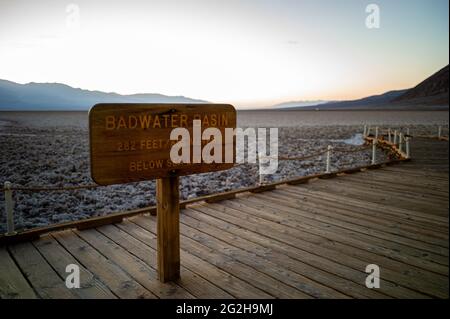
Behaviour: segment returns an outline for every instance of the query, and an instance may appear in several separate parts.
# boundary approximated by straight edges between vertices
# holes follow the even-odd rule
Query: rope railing
[[[16,233],[14,229],[13,199],[12,198],[13,191],[28,192],[50,192],[71,191],[93,189],[107,186],[103,185],[93,184],[66,186],[32,186],[28,187],[24,186],[14,186],[8,181],[4,183],[4,187],[0,188],[0,192],[4,192],[5,198],[5,206],[7,226],[7,231],[6,235],[12,235]],[[282,156],[278,157],[264,156],[260,156],[259,159],[263,158],[276,158],[280,161],[301,161],[317,157],[326,154],[326,174],[331,174],[331,156],[332,152],[343,153],[352,153],[361,152],[372,148],[372,154],[371,163],[376,164],[376,149],[378,142],[378,128],[376,128],[376,136],[372,140],[372,144],[367,138],[370,132],[364,127],[364,136],[365,140],[368,145],[350,149],[328,146],[328,147],[312,154],[301,156]],[[264,176],[261,172],[261,161],[259,160],[259,185],[264,185]],[[405,138],[400,135],[399,142],[399,146],[400,154],[402,154],[402,144]],[[407,144],[405,157],[409,159],[409,138],[406,137]],[[234,166],[235,167],[254,163],[241,163]],[[397,141],[394,141],[393,145],[397,145]]]
[[[409,159],[410,157],[410,138],[412,138],[409,128],[406,129],[406,132],[402,132],[402,130],[393,130],[390,128],[384,131],[380,131],[379,127],[375,127],[374,135],[370,133],[371,127],[364,126],[364,138],[372,138],[373,144],[378,143],[378,141],[388,142],[402,158]],[[376,163],[375,162],[375,144],[373,146],[372,164]]]
[[[449,139],[449,129],[448,127],[438,126],[437,133],[437,135],[418,135],[417,137],[425,138],[429,138],[441,140],[448,141]],[[447,130],[447,136],[443,135],[443,130]]]
[[[334,151],[344,153],[353,153],[360,152],[364,150],[370,149],[373,146],[369,145],[367,146],[365,146],[357,148],[351,149],[347,149],[333,148]]]
[[[391,137],[395,140],[396,136],[398,137],[401,133],[404,137],[415,138],[413,137],[420,138],[428,138],[449,141],[449,127],[441,125],[437,126],[436,133],[428,135],[424,134],[419,134],[415,135],[410,133],[410,130],[407,126],[406,129],[393,129],[389,128],[382,131],[376,132],[377,127],[375,127],[375,132],[371,134],[372,127],[365,125],[364,130],[363,136],[373,136],[377,137],[379,135],[384,136],[389,138],[389,142]],[[446,129],[447,135],[443,134]]]
[[[13,186],[10,187],[9,190],[13,191],[34,192],[47,192],[68,191],[90,189],[92,189],[101,187],[105,187],[103,185],[93,184],[88,184],[88,185],[66,186],[57,187],[53,186],[47,187],[43,186],[35,187]],[[0,188],[0,191],[4,191],[8,189],[7,188],[3,187],[5,188]]]
[[[304,160],[320,156],[328,152],[328,148],[322,150],[312,154],[303,156],[296,156],[292,157],[278,156],[279,157],[271,156],[260,156],[261,158],[272,159],[277,159],[280,161],[297,161]],[[368,149],[372,147],[370,146],[362,146],[364,147],[360,147],[351,149],[347,149],[332,147],[332,150],[336,152],[345,153],[354,153],[363,151]]]
[[[314,153],[309,155],[301,156],[290,157],[282,156],[273,156],[259,155],[259,158],[270,159],[276,159],[280,161],[286,161],[290,160],[295,161],[304,160],[312,158],[325,154],[327,151],[327,149]]]
[[[347,153],[354,153],[363,151],[375,147],[376,143],[374,143],[374,146],[370,145],[363,146],[358,148],[348,149],[333,147],[330,145],[325,149],[320,151],[313,154],[297,157],[278,157],[264,156],[260,156],[260,158],[276,158],[280,161],[297,161],[304,160],[320,156],[326,154],[326,169],[325,173],[331,173],[331,156],[332,152]],[[260,169],[259,182],[260,186],[264,184],[264,174],[261,174],[261,167]],[[372,155],[372,165],[375,161],[375,149]],[[261,166],[261,161],[259,161],[259,165]]]
[[[91,184],[85,185],[63,186],[55,187],[57,186],[33,186],[29,187],[23,186],[12,186],[8,188],[4,187],[0,188],[0,192],[4,192],[8,190],[14,191],[31,192],[48,192],[69,191],[91,189],[106,187],[105,185]],[[329,150],[325,149],[323,150],[309,155],[298,157],[278,157],[278,161],[299,161],[308,159],[316,157],[325,154]],[[334,151],[339,152],[346,153],[350,153],[359,152],[371,148],[371,146],[366,146],[364,147],[358,148],[351,150],[341,149],[337,148],[333,148]],[[247,163],[236,164],[235,167],[242,165],[249,164]],[[264,158],[276,158],[269,156],[264,156]]]

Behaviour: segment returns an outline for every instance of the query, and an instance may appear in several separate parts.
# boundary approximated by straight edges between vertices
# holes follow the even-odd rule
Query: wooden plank
[[[380,172],[377,174],[373,174],[371,172],[366,174],[370,181],[378,184],[383,184],[386,186],[397,187],[399,190],[420,191],[420,187],[429,186],[425,189],[422,188],[425,194],[428,194],[436,196],[448,196],[448,183],[447,183],[426,178],[426,177],[421,178],[419,177],[410,177],[403,174],[396,174]],[[351,176],[350,180],[362,180],[361,176]]]
[[[294,210],[289,207],[284,207],[279,204],[275,204],[269,207],[266,202],[258,201],[247,203],[237,202],[229,202],[230,206],[240,211],[244,211],[265,219],[319,236],[327,238],[333,241],[335,249],[344,253],[355,256],[362,259],[371,259],[375,258],[383,262],[384,266],[398,272],[403,272],[405,268],[405,264],[416,267],[410,267],[410,274],[420,278],[424,277],[440,282],[443,277],[423,270],[430,270],[448,277],[448,265],[444,265],[422,259],[423,253],[419,250],[415,251],[401,245],[392,244],[387,240],[382,240],[357,232],[331,224],[301,217],[297,218]]]
[[[256,255],[275,264],[282,269],[286,268],[292,271],[349,296],[356,298],[386,298],[388,297],[373,290],[369,290],[362,286],[343,279],[335,275],[310,266],[286,255],[252,242],[227,230],[231,225],[217,219],[209,218],[211,222],[207,223],[195,218],[200,214],[198,211],[188,209],[183,212],[181,219],[183,223],[195,229],[198,229],[227,243],[245,250],[247,254]],[[316,297],[322,296],[313,291],[309,293]],[[265,262],[262,260],[260,263],[263,268]],[[203,216],[202,220],[208,220],[208,217]],[[335,295],[327,298],[335,298],[340,296]],[[234,254],[234,250],[226,249]]]
[[[413,203],[423,204],[425,202],[429,205],[435,207],[440,208],[448,206],[448,201],[445,197],[432,195],[410,190],[406,186],[402,189],[393,189],[388,186],[390,185],[377,185],[373,183],[369,180],[364,182],[360,181],[354,181],[344,178],[334,181],[330,185],[345,185],[345,187],[370,195],[374,194],[387,197],[391,197],[396,198]]]
[[[430,283],[425,280],[418,280],[412,273],[417,273],[412,266],[405,265],[401,265],[397,271],[391,271],[392,266],[392,262],[388,259],[372,254],[364,253],[365,252],[349,246],[347,249],[342,245],[328,237],[315,236],[312,234],[289,227],[283,227],[276,223],[271,223],[259,218],[250,217],[249,215],[245,214],[243,210],[239,210],[236,216],[240,215],[247,220],[259,225],[266,224],[263,231],[272,232],[281,232],[284,234],[316,244],[320,244],[320,248],[327,250],[327,252],[322,252],[328,256],[330,256],[330,250],[341,252],[339,256],[349,262],[349,258],[354,258],[352,262],[356,263],[367,260],[376,260],[377,265],[383,265],[384,273],[384,278],[389,280],[392,282],[400,283],[405,287],[416,289],[425,289],[434,294],[442,296],[448,288],[445,280],[437,280],[436,282]],[[408,269],[408,276],[403,275],[404,269]],[[324,242],[323,238],[329,239]],[[232,213],[229,209],[227,213]],[[441,283],[444,287],[440,287]],[[221,204],[222,206],[225,202]]]
[[[65,231],[52,234],[52,236],[86,268],[91,272],[109,288],[117,297],[125,299],[132,299],[155,298],[157,297],[136,281],[116,264],[101,254],[94,248],[71,231]]]
[[[105,185],[134,182],[159,178],[168,177],[175,171],[178,176],[222,170],[232,168],[234,163],[235,138],[224,133],[226,128],[234,129],[236,125],[236,111],[232,105],[224,104],[98,104],[91,108],[89,115],[90,150],[91,160],[91,175],[96,184]],[[201,156],[201,147],[209,141],[202,140],[203,128],[215,128],[220,131],[221,160],[209,164],[203,159],[198,159],[193,156],[199,147]],[[189,134],[189,161],[182,163],[174,163],[170,155],[172,146],[178,142],[178,135],[176,140],[171,140],[172,129],[185,128]],[[200,120],[200,127],[194,129],[194,120]],[[231,151],[231,160],[225,156]]]
[[[37,297],[34,291],[27,281],[25,277],[12,258],[6,248],[2,247],[0,250],[0,299],[33,299],[37,298]]]
[[[244,281],[274,297],[281,298],[293,298],[294,296],[288,293],[282,288],[280,283],[272,278],[253,269],[216,251],[209,249],[205,246],[185,236],[182,236],[181,244],[184,249],[189,251],[193,254],[202,259],[239,278]],[[140,225],[151,231],[155,227],[155,222],[150,218],[137,218],[133,220]],[[299,298],[301,297],[305,298],[308,296],[297,291],[295,297]]]
[[[416,185],[416,186],[423,185],[430,185],[434,190],[438,190],[445,186],[449,185],[445,183],[446,179],[436,178],[427,175],[424,171],[423,175],[419,174],[412,175],[408,174],[409,171],[405,171],[405,173],[398,173],[386,170],[387,169],[381,169],[376,171],[366,171],[366,175],[371,177],[371,179],[376,180],[383,182],[392,182],[393,184],[397,184],[409,186]],[[412,172],[421,172],[414,169]],[[361,176],[356,175],[352,178],[359,177]],[[406,168],[406,166],[402,166]]]
[[[292,296],[293,298],[298,297],[304,297],[308,298],[311,296],[317,298],[338,298],[342,299],[349,298],[349,296],[324,285],[319,284],[304,276],[261,257],[254,253],[250,253],[218,239],[214,236],[207,233],[207,229],[201,228],[201,230],[195,229],[184,223],[181,227],[182,234],[215,251],[220,251],[225,255],[248,266],[253,268],[260,272],[269,276],[279,282],[279,289]],[[209,226],[203,225],[207,228]]]
[[[343,201],[336,201],[327,197],[315,196],[309,192],[306,194],[297,188],[284,187],[279,189],[277,193],[282,193],[288,196],[294,195],[299,199],[312,205],[323,207],[324,206],[344,210],[348,209],[350,214],[357,213],[364,219],[375,221],[379,223],[388,225],[390,222],[408,226],[406,228],[415,227],[420,227],[427,232],[436,231],[440,234],[436,235],[443,238],[448,237],[448,224],[430,221],[426,218],[397,211],[381,210],[377,210],[369,205],[364,207]],[[386,208],[390,208],[387,205]]]
[[[10,252],[28,281],[40,298],[59,299],[71,299],[77,297],[72,290],[67,288],[65,285],[65,280],[58,275],[36,249],[31,243],[22,243],[9,247]]]
[[[75,221],[66,222],[42,227],[38,227],[20,232],[13,236],[0,235],[0,245],[16,243],[20,242],[33,241],[39,239],[41,235],[44,235],[53,232],[76,228],[82,230],[109,224],[119,222],[124,218],[142,214],[156,212],[156,207],[147,207],[143,208],[124,212],[111,213],[107,215],[92,217],[87,219]]]
[[[67,265],[74,264],[78,266],[80,270],[80,288],[74,289],[72,290],[79,298],[88,299],[113,299],[118,298],[109,290],[110,289],[99,280],[87,269],[82,265],[51,236],[46,236],[35,242],[33,244],[61,277],[64,278],[69,274],[65,272]]]
[[[157,207],[157,217],[158,225],[157,229],[158,247],[158,277],[161,282],[176,281],[180,276],[180,243],[179,220],[179,180],[178,176],[170,176],[172,177],[158,179],[156,187]]]
[[[445,183],[446,176],[445,172],[439,171],[431,172],[433,171],[422,171],[420,168],[421,164],[416,161],[413,161],[407,165],[409,166],[392,166],[386,167],[380,171],[383,173],[388,173],[393,174],[390,176],[397,176],[400,174],[406,178],[413,178],[426,179],[434,182],[441,183]]]
[[[443,181],[448,180],[448,174],[442,173],[436,172],[438,173],[422,172],[414,168],[414,162],[410,162],[408,166],[402,166],[386,167],[382,169],[383,173],[385,171],[403,175],[404,173],[406,176],[417,177],[422,177],[427,176],[431,179],[435,179],[439,181]]]
[[[365,233],[370,230],[374,236],[386,237],[400,243],[422,249],[425,243],[438,246],[432,249],[430,245],[430,251],[445,256],[449,256],[446,252],[448,249],[448,234],[426,229],[404,223],[399,220],[393,221],[388,219],[378,218],[373,218],[364,214],[366,212],[354,210],[350,205],[348,208],[329,205],[329,206],[294,192],[284,191],[279,191],[268,194],[269,199],[273,199],[279,203],[296,209],[301,206],[300,212],[304,212],[308,210],[310,214],[306,212],[306,216],[312,216],[316,212],[320,212],[322,216],[319,218],[328,223],[334,223],[337,225],[356,230],[362,233]],[[286,205],[285,201],[290,201]]]
[[[146,245],[123,230],[114,225],[108,225],[97,229],[101,233],[132,254],[151,267],[156,269],[157,251]],[[210,283],[210,282],[191,271],[182,265],[181,270],[181,277],[177,284],[181,287],[186,290],[197,298],[212,298],[227,299],[232,298],[232,296],[217,286]],[[139,226],[135,225],[135,229]]]
[[[375,193],[367,191],[359,190],[350,186],[343,188],[328,181],[327,185],[316,183],[308,185],[309,189],[318,190],[341,195],[346,197],[359,199],[367,202],[380,203],[380,202],[387,206],[398,207],[410,210],[420,211],[431,215],[442,216],[446,216],[448,210],[437,205],[426,203],[421,203],[417,201],[411,202],[409,198],[407,200],[402,198],[394,197],[391,195],[379,195]]]
[[[440,208],[449,202],[442,198],[437,199],[431,198],[427,201],[426,206],[423,202],[422,198],[417,198],[418,193],[414,193],[407,192],[406,188],[402,191],[397,192],[393,191],[384,190],[381,188],[370,184],[370,182],[366,183],[358,183],[348,180],[348,181],[344,178],[338,181],[337,180],[327,183],[326,186],[332,189],[339,189],[339,185],[346,185],[346,190],[360,194],[372,196],[375,198],[386,198],[386,200],[390,199],[391,197],[394,198],[399,202],[405,202],[419,205],[416,207],[421,208],[422,206],[429,207],[433,207]],[[320,187],[326,185],[322,184],[316,183],[314,186]],[[425,195],[422,196],[426,199],[428,198]],[[376,189],[376,192],[375,192],[371,189]]]
[[[267,205],[267,201],[228,203],[232,208],[242,211],[246,211],[264,219],[311,234],[327,238],[333,241],[335,248],[343,253],[351,255],[361,259],[365,259],[376,258],[383,262],[384,266],[398,272],[403,272],[405,265],[411,265],[410,274],[414,273],[418,277],[424,277],[438,279],[443,277],[423,270],[430,270],[448,276],[448,266],[436,263],[429,260],[422,260],[423,253],[419,250],[412,250],[402,245],[392,244],[386,239],[370,236],[370,229],[367,231],[368,235],[358,232],[354,232],[351,228],[347,229],[325,222],[320,222],[320,219],[314,220],[302,217],[295,218],[296,214],[300,210],[287,207],[283,207],[276,201],[268,199],[274,205]],[[320,215],[320,211],[315,214]]]
[[[350,204],[346,204],[342,202],[336,202],[323,197],[315,197],[297,192],[297,189],[284,188],[270,195],[276,195],[288,197],[294,197],[296,202],[301,203],[304,208],[310,210],[320,209],[325,211],[330,218],[344,221],[349,218],[357,217],[359,220],[355,223],[365,226],[373,227],[370,225],[375,224],[374,228],[378,229],[385,232],[387,227],[392,230],[386,231],[395,235],[401,235],[393,229],[399,228],[409,233],[406,237],[416,240],[419,238],[409,235],[418,231],[426,236],[445,240],[448,238],[448,227],[443,224],[435,224],[424,221],[420,221],[413,217],[408,216],[400,217],[382,211],[378,211],[370,207],[365,208]],[[339,214],[332,214],[335,212],[339,212]]]
[[[216,217],[252,232],[258,236],[264,236],[266,242],[278,241],[285,245],[289,245],[288,254],[294,249],[297,254],[301,254],[301,260],[311,265],[340,275],[351,280],[358,282],[363,283],[365,279],[358,279],[361,274],[365,278],[364,271],[366,264],[362,261],[351,256],[347,256],[332,249],[322,247],[322,245],[330,240],[323,238],[320,242],[312,243],[310,236],[303,234],[297,234],[297,237],[292,235],[286,228],[274,223],[267,224],[267,222],[248,216],[243,220],[241,211],[236,211],[230,214],[231,209],[218,204],[212,204],[207,206],[201,205],[197,205],[190,208],[212,216]],[[424,297],[424,295],[400,286],[387,280],[384,283],[384,288],[381,292],[392,297],[403,298],[408,295],[411,298],[417,298]],[[234,213],[241,215],[237,218]]]
[[[95,229],[91,229],[76,233],[84,240],[94,247],[109,260],[114,263],[122,269],[134,279],[138,283],[157,296],[163,298],[181,298],[190,299],[194,297],[184,289],[175,283],[170,282],[164,284],[158,281],[158,276],[156,270],[151,267],[138,258],[134,256],[111,240],[106,237]]]
[[[270,294],[277,298],[311,298],[311,296],[283,282],[279,281],[279,277],[274,278],[274,269],[267,270],[257,269],[251,266],[234,256],[230,257],[226,250],[226,244],[220,248],[216,247],[212,248],[207,244],[211,243],[200,239],[200,234],[194,235],[188,231],[187,226],[180,227],[183,244],[190,246],[190,250],[197,252],[198,256],[215,264],[220,264],[221,267],[227,271],[237,274],[243,279],[245,278],[247,282],[251,282],[258,287],[263,289]],[[151,219],[147,219],[147,221],[151,226],[155,222]],[[269,263],[265,263],[265,266],[270,267]],[[291,278],[294,282],[295,277]],[[271,275],[267,274],[268,271]]]
[[[245,214],[245,210],[249,208],[241,208],[237,214],[236,212],[236,216],[242,215],[244,213],[245,218],[246,220],[250,220],[251,219],[255,224],[259,224],[260,225],[263,221],[254,218]],[[343,252],[347,254],[353,255],[357,256],[362,254],[356,254],[360,251],[352,249],[349,246],[349,249],[345,249]],[[295,237],[295,229],[291,229],[289,228],[284,230],[284,233],[288,233],[294,235]],[[329,248],[333,248],[337,249],[342,246],[340,246],[337,242],[333,242],[335,243]],[[262,205],[253,213],[261,212],[263,209]],[[281,221],[277,220],[275,225],[273,225],[273,228],[277,228],[275,227],[282,228],[277,226],[280,222]],[[232,202],[224,202],[220,204],[223,205],[232,204]],[[305,235],[302,231],[301,237],[306,239],[307,241],[308,239],[303,235]],[[301,227],[301,224],[296,224],[296,225],[292,227]],[[277,205],[278,209],[283,209],[285,208],[280,208],[281,202],[280,202],[278,206]],[[400,265],[399,272],[402,272],[402,265]],[[384,263],[386,268],[387,267],[386,263],[386,259]],[[267,200],[267,202],[272,202],[272,200]],[[287,201],[283,199],[283,202],[287,203]],[[309,239],[309,240],[313,240],[313,238]],[[416,282],[412,282],[413,285]],[[324,245],[322,246],[326,246],[328,245]],[[345,237],[342,238],[346,239]],[[251,196],[248,197],[251,198]],[[227,212],[230,213],[230,211]],[[234,200],[233,203],[235,202]],[[340,250],[343,248],[339,249]],[[358,256],[361,257],[363,256]],[[377,258],[380,259],[382,258]]]
[[[403,178],[392,174],[382,176],[381,173],[377,171],[374,175],[369,172],[365,173],[365,176],[355,176],[349,175],[344,178],[353,181],[361,181],[369,179],[371,184],[378,185],[382,185],[394,190],[401,190],[406,189],[412,191],[419,191],[424,194],[428,194],[433,195],[439,197],[446,197],[448,201],[448,194],[449,192],[448,185],[443,184],[441,185],[436,185],[436,183],[427,182],[425,179],[422,184],[417,178],[407,180]]]
[[[255,193],[259,193],[268,191],[272,190],[276,188],[276,185],[272,185],[268,184],[270,185],[260,185],[259,187],[252,190],[249,192]]]
[[[238,202],[229,203],[229,207],[248,210],[255,214],[260,215],[275,222],[296,228],[303,229],[309,233],[313,233],[318,235],[333,234],[332,238],[337,241],[353,247],[358,247],[363,250],[368,249],[379,254],[386,255],[386,257],[403,262],[410,263],[420,268],[426,269],[446,275],[448,274],[448,265],[444,264],[447,257],[424,252],[418,248],[417,249],[391,241],[388,236],[383,237],[383,233],[374,233],[369,227],[364,234],[361,229],[354,229],[351,225],[332,220],[329,223],[325,218],[321,218],[321,212],[316,210],[311,210],[312,215],[304,213],[304,209],[283,206],[281,201],[273,200],[270,198],[271,203],[268,205],[267,201],[250,201],[246,203]],[[351,254],[355,253],[351,248],[347,248]],[[416,257],[420,259],[410,261],[411,257]],[[433,255],[425,259],[423,255]]]
[[[343,203],[350,206],[357,207],[371,211],[375,211],[382,212],[403,218],[405,215],[408,218],[417,218],[420,220],[427,220],[431,224],[435,224],[442,227],[448,226],[448,217],[430,215],[426,213],[419,211],[408,210],[401,208],[389,206],[374,202],[367,202],[363,200],[352,198],[338,194],[315,190],[304,187],[294,188],[288,190],[298,192],[310,198],[316,198],[319,200],[336,203]]]
[[[210,198],[206,199],[205,202],[207,203],[211,203],[220,201],[230,199],[232,199],[236,197],[236,194],[234,193],[230,194],[224,194]]]
[[[251,298],[255,299],[262,298],[271,298],[271,296],[261,290],[254,287],[238,278],[199,258],[188,251],[181,249],[181,257],[184,265],[199,276],[220,287],[231,295],[236,298]],[[147,228],[151,228],[152,227],[146,224],[139,225],[139,220],[134,218],[119,224],[115,225],[119,228],[125,231],[146,245],[156,250],[157,247],[156,232],[153,228],[151,233]]]

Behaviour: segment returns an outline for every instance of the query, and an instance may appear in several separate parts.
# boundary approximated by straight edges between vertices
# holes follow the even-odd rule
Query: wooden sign
[[[229,129],[236,128],[236,111],[232,105],[222,104],[96,104],[89,112],[90,145],[91,163],[91,176],[97,184],[106,185],[133,182],[167,177],[171,175],[184,175],[230,169],[233,165],[235,154],[226,153],[235,150],[235,139],[233,135],[230,139]],[[170,154],[172,148],[179,140],[171,139],[171,132],[177,128],[185,128],[189,134],[189,161],[173,163]],[[216,161],[205,161],[203,157],[198,158],[198,150],[202,150],[211,141],[203,138],[202,133],[209,128],[216,128],[222,133],[219,141],[212,137],[216,143],[221,143],[219,156],[215,156]],[[200,140],[198,134],[198,123],[202,124],[200,130]],[[197,126],[194,130],[194,119]]]

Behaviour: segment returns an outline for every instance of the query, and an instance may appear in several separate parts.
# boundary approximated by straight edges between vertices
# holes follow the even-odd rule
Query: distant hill
[[[87,110],[96,103],[207,103],[207,101],[180,96],[170,96],[150,93],[126,95],[96,91],[85,90],[58,83],[36,83],[20,84],[0,79],[0,110]],[[292,101],[274,105],[270,109],[283,110],[332,110],[361,109],[365,110],[378,109],[424,109],[428,110],[435,109],[448,109],[449,101],[449,65],[442,69],[411,89],[391,91],[385,93],[356,100],[342,101],[333,101],[329,102],[320,100],[314,101]]]
[[[383,94],[370,96],[362,99],[345,101],[333,102],[317,105],[304,107],[303,109],[339,109],[368,109],[389,103],[389,102],[405,93],[408,90],[399,90],[395,91],[390,91]]]
[[[407,109],[425,109],[423,110],[445,109],[449,109],[449,65],[442,69],[425,80],[413,88],[402,90],[391,91],[378,95],[371,96],[356,100],[331,102],[302,107],[285,108],[285,110],[309,110],[313,109],[324,110],[332,110],[337,109],[341,110],[354,109],[370,110],[371,109],[394,109],[398,110]]]
[[[330,101],[319,100],[315,100],[313,101],[295,101],[285,102],[271,106],[271,108],[276,109],[282,108],[299,107],[304,107],[308,106],[324,104],[324,103],[328,103]]]
[[[4,80],[0,80],[0,110],[87,110],[97,103],[105,102],[114,103],[204,103],[208,101],[188,98],[183,96],[169,96],[158,94],[147,93],[143,94],[121,95],[116,93],[109,93],[98,91],[93,91],[74,88],[64,84],[54,83],[36,83],[20,84],[13,82]]]
[[[408,90],[403,94],[392,101],[394,102],[413,102],[420,103],[421,101],[429,105],[442,104],[449,104],[449,67],[448,65],[442,69],[431,76],[419,84],[415,87]]]

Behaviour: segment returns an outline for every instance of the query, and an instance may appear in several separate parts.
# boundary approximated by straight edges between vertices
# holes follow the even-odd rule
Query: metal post
[[[329,145],[328,146],[326,161],[326,174],[331,173],[330,163],[331,159],[331,153],[332,147],[333,146]]]
[[[394,133],[394,140],[393,144],[396,145],[397,145],[397,130],[395,130]]]
[[[4,183],[5,193],[4,191],[5,201],[5,208],[7,224],[7,231],[6,235],[13,235],[16,233],[15,230],[13,210],[13,205],[14,205],[12,197],[11,183],[7,181]]]
[[[408,128],[407,127],[406,132],[407,136],[410,136],[410,129]]]
[[[401,133],[399,133],[399,152],[402,152],[403,144],[403,134]]]
[[[363,137],[367,137],[367,125],[364,125]]]
[[[406,158],[409,159],[410,157],[410,140],[409,136],[405,138],[406,144]]]
[[[441,139],[442,133],[442,128],[440,125],[438,128],[438,138]]]
[[[378,134],[379,130],[378,125],[375,129],[375,139],[378,139],[379,132]]]
[[[377,141],[378,140],[374,139],[371,141],[373,142],[372,151],[372,165],[376,164],[376,147]]]
[[[388,139],[389,143],[392,143],[391,129],[389,127],[388,129]]]
[[[367,136],[370,136],[371,127],[369,125],[367,131]]]

